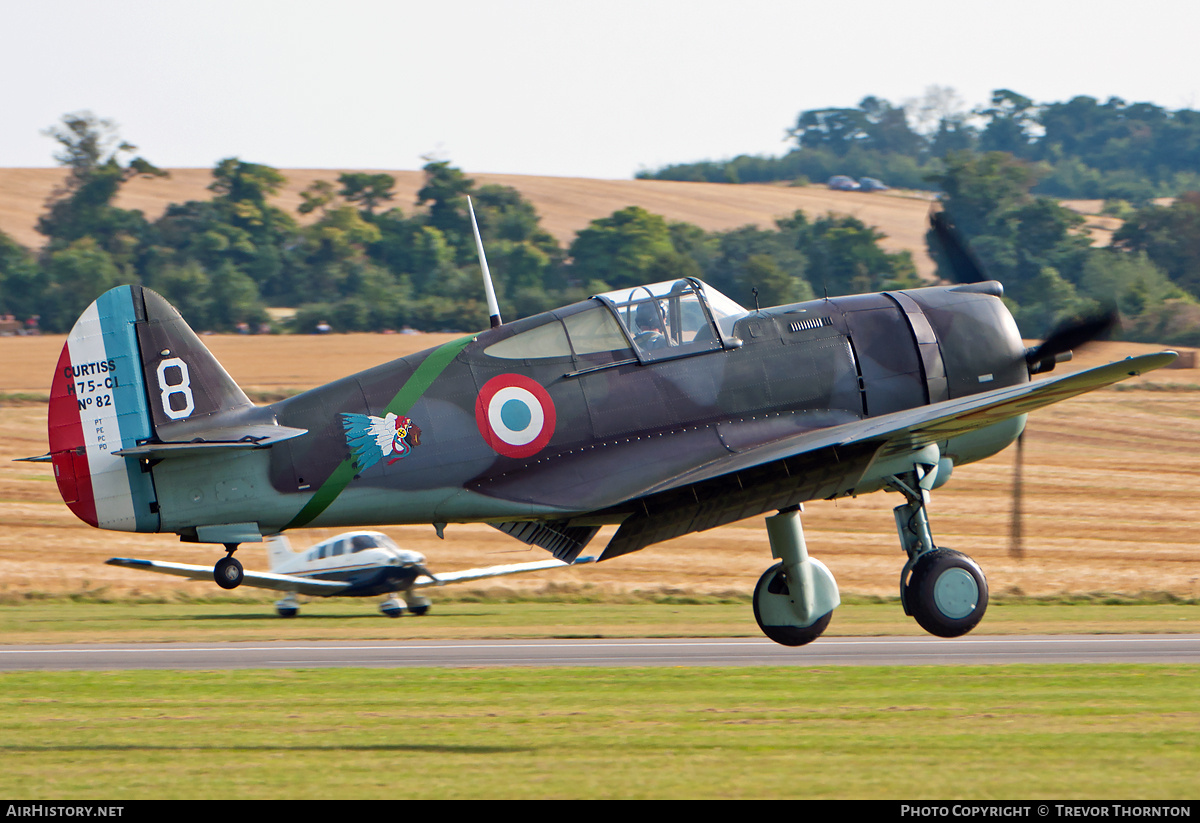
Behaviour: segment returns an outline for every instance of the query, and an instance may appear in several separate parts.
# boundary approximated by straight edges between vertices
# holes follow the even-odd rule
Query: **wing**
[[[1177,359],[1176,352],[1164,352],[1129,359],[1054,379],[1036,381],[857,421],[750,448],[716,465],[701,467],[661,483],[647,491],[653,493],[822,448],[851,446],[857,443],[872,442],[878,444],[877,457],[882,458],[909,452],[962,435],[1164,366]]]
[[[870,418],[847,420],[820,414],[799,413],[761,420],[733,421],[637,438],[564,457],[544,459],[529,469],[479,481],[472,486],[480,492],[507,499],[550,505],[578,514],[553,523],[559,531],[597,522],[622,523],[601,559],[639,549],[652,543],[834,494],[848,476],[860,477],[874,461],[916,450],[1170,364],[1178,355],[1171,351],[1134,358],[1053,379],[1040,380]],[[583,547],[577,541],[570,549],[554,550],[555,556],[568,561]]]
[[[417,588],[489,578],[572,565],[579,565],[593,562],[596,558],[590,557],[576,559],[573,563],[566,563],[559,560],[549,560],[515,564],[501,565],[434,575],[420,575],[413,584],[411,588]]]
[[[348,584],[341,582],[316,580],[303,577],[251,571],[246,570],[241,585],[314,596],[332,596],[348,588]],[[128,558],[114,558],[107,559],[106,564],[212,582],[213,578],[213,567]]]

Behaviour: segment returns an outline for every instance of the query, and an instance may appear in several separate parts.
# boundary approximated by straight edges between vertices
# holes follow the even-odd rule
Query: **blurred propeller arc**
[[[1114,306],[1096,312],[1062,321],[1040,344],[1025,349],[1024,360],[1030,376],[1050,372],[1058,363],[1070,360],[1073,350],[1099,339],[1103,339],[1119,326],[1119,315]],[[930,214],[931,240],[942,260],[949,268],[957,282],[964,283],[982,282],[989,279],[981,262],[964,241],[954,223],[944,210],[934,208]],[[1010,556],[1016,559],[1024,558],[1022,521],[1024,441],[1025,431],[1017,437],[1011,511]]]

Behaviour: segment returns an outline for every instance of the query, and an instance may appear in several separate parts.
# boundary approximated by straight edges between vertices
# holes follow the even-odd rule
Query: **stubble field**
[[[1031,415],[1025,447],[1025,558],[1010,557],[1009,532],[1013,452],[955,470],[952,480],[933,495],[931,518],[937,543],[969,553],[983,565],[993,592],[1026,594],[1167,592],[1180,597],[1200,597],[1200,390],[1200,375],[1194,370],[1164,370],[1130,381],[1133,390],[1102,390]],[[96,530],[77,520],[59,499],[49,465],[11,462],[47,451],[44,402],[6,402],[0,409],[0,599],[22,598],[32,592],[134,594],[201,593],[196,582],[139,574],[103,565],[105,558],[120,554],[211,565],[220,554],[214,546],[180,544],[174,535],[134,535]],[[772,563],[762,517],[664,543],[606,563],[502,581],[497,587],[530,592],[549,586],[596,586],[614,592],[748,593],[763,570]],[[205,342],[244,389],[272,393],[303,389],[442,342],[445,335],[335,335],[320,337],[208,336]],[[844,593],[895,596],[902,560],[890,509],[902,501],[893,494],[875,494],[856,499],[807,503],[804,518],[810,551],[830,567]],[[430,526],[384,528],[402,545],[425,553],[433,571],[534,559],[545,555],[483,525],[450,525],[441,541]],[[62,337],[0,338],[0,397],[45,393]],[[1142,344],[1106,343],[1094,346],[1068,366],[1078,368],[1156,349]],[[247,568],[266,568],[263,549],[249,544],[238,551]],[[292,532],[293,545],[305,546],[332,535],[330,529]],[[612,527],[602,531],[588,551],[600,551]]]

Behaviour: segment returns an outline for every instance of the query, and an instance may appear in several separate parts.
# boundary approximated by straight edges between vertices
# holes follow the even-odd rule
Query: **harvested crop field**
[[[948,485],[934,493],[931,517],[937,542],[973,555],[987,572],[993,592],[1031,594],[1164,591],[1188,598],[1200,595],[1200,372],[1187,369],[1159,371],[1128,382],[1132,389],[1098,391],[1031,415],[1025,449],[1026,557],[1009,557],[1008,538],[1013,452],[957,469]],[[217,547],[180,544],[174,535],[133,535],[95,530],[78,521],[59,500],[48,464],[11,463],[12,459],[46,452],[45,402],[5,401],[0,416],[0,597],[21,597],[32,592],[166,593],[173,590],[216,595],[217,587],[134,573],[102,565],[107,557],[118,555],[210,564],[220,555]],[[506,580],[501,587],[532,591],[548,586],[593,584],[612,591],[748,592],[771,559],[762,517],[675,540],[599,565]],[[320,337],[208,336],[204,340],[239,383],[253,393],[303,389],[441,342],[445,335],[335,335]],[[902,560],[890,509],[901,502],[897,495],[877,494],[857,499],[807,504],[805,518],[809,549],[830,567],[844,592],[894,596]],[[429,526],[386,529],[401,545],[426,553],[433,571],[542,558],[542,550],[531,549],[484,525],[450,525],[442,542]],[[0,395],[45,394],[62,337],[0,338]],[[1101,343],[1067,366],[1079,368],[1157,349],[1143,344]],[[247,544],[238,553],[248,568],[266,568],[262,548]],[[333,533],[326,529],[292,533],[294,545],[305,546]],[[591,544],[598,551],[612,527]]]

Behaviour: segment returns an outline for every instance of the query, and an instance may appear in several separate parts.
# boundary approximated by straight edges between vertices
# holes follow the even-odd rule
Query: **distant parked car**
[[[832,190],[845,191],[857,191],[860,187],[858,183],[851,177],[844,175],[836,175],[827,180],[827,187]]]
[[[882,191],[888,190],[890,188],[880,180],[870,177],[863,177],[859,182],[859,186],[860,190],[865,192]]]

